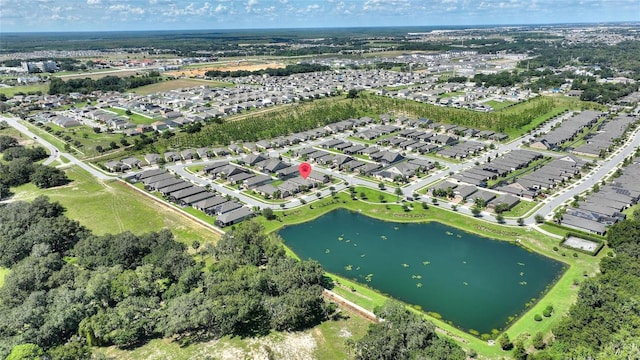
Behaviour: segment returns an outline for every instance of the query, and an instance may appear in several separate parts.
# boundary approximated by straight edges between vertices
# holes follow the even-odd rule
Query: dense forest
[[[66,218],[60,205],[40,196],[33,203],[15,202],[4,205],[0,214],[0,265],[11,269],[0,292],[0,358],[6,356],[16,345],[33,344],[56,359],[65,358],[53,355],[80,350],[86,353],[88,345],[115,345],[122,348],[134,347],[156,337],[173,337],[180,340],[195,340],[221,337],[228,334],[247,336],[265,334],[272,330],[299,330],[315,325],[326,317],[328,308],[322,297],[323,270],[316,262],[294,260],[287,257],[275,238],[267,236],[258,224],[249,222],[224,236],[216,246],[206,247],[205,251],[217,261],[208,267],[193,260],[167,230],[138,236],[127,232],[114,235],[95,236],[76,222]]]
[[[331,70],[329,66],[317,64],[301,63],[302,64],[288,65],[284,68],[270,68],[253,71],[244,70],[232,71],[209,70],[204,74],[208,77],[240,77],[254,75],[286,76],[301,73],[306,73]]]
[[[115,76],[106,76],[96,80],[90,78],[80,79],[72,79],[65,81],[54,76],[50,81],[49,94],[53,95],[58,94],[67,94],[75,92],[86,94],[96,91],[112,91],[123,92],[127,90],[150,84],[156,83],[162,80],[158,72],[153,71],[143,76],[131,76],[122,78]]]

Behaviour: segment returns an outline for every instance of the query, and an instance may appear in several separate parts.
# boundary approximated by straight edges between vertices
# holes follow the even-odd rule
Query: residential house
[[[216,224],[221,227],[230,226],[238,223],[244,220],[254,216],[253,212],[249,209],[245,207],[243,207],[234,211],[226,213],[221,215],[216,218]]]

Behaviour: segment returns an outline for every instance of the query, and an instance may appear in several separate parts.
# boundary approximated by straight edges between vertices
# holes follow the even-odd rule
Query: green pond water
[[[405,224],[377,220],[346,210],[335,210],[313,221],[285,228],[279,232],[285,243],[301,258],[318,260],[326,271],[360,282],[409,304],[420,306],[424,312],[437,312],[445,320],[461,328],[485,333],[504,328],[510,316],[516,316],[526,309],[526,303],[539,298],[541,293],[561,275],[564,269],[563,264],[510,243],[477,236],[439,223]]]

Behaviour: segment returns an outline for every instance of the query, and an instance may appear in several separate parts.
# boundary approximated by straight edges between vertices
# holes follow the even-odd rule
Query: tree
[[[378,188],[381,190],[384,190],[385,188],[385,184],[383,182],[379,182],[378,184]]]
[[[544,349],[546,345],[544,341],[544,338],[542,332],[537,332],[532,339],[532,344],[535,349],[540,350]]]
[[[7,186],[1,182],[0,183],[0,200],[2,200],[12,195],[9,186]]]
[[[47,355],[53,360],[87,360],[92,359],[91,350],[83,339],[75,339],[67,343],[54,348],[47,351]]]
[[[513,351],[513,355],[515,360],[526,360],[528,355],[523,343],[521,340],[517,340],[519,341],[516,341],[515,346]]]
[[[33,173],[31,174],[30,179],[34,184],[40,188],[48,188],[63,185],[69,182],[69,180],[64,172],[59,169],[52,167],[44,165],[37,165]]]
[[[540,224],[544,222],[544,217],[542,215],[537,214],[534,218],[536,223]]]
[[[267,207],[262,210],[262,214],[267,220],[271,220],[275,219],[275,216],[273,210],[269,207]]]
[[[40,359],[44,355],[44,351],[40,346],[30,343],[25,343],[13,347],[10,354],[6,358],[6,360],[36,360]]]
[[[20,146],[19,145],[18,140],[13,137],[4,135],[0,135],[0,152],[2,152],[9,148],[16,147]]]
[[[504,223],[504,216],[500,213],[499,212],[496,216],[496,218],[497,222],[501,224]]]
[[[523,226],[525,223],[524,219],[523,218],[519,218],[517,219],[517,223],[519,226]]]
[[[510,339],[508,334],[506,333],[505,333],[499,338],[498,342],[502,350],[503,350],[507,351],[512,349],[513,348],[513,344]]]
[[[400,187],[396,187],[395,192],[395,193],[397,197],[397,203],[400,199],[400,196],[404,195],[403,194],[403,192],[401,188]]]
[[[476,205],[475,205],[471,207],[471,211],[474,217],[476,217],[480,216],[481,212],[482,212],[481,208]]]
[[[358,97],[358,91],[355,89],[350,89],[347,94],[347,98],[350,99],[354,99]]]

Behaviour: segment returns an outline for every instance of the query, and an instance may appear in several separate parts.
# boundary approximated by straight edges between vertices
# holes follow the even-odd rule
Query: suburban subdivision
[[[280,30],[132,32],[110,33],[95,39],[88,33],[61,33],[40,38],[31,33],[0,33],[0,319],[0,356],[12,359],[264,358],[269,359],[503,359],[630,359],[638,357],[640,210],[640,44],[638,23],[594,25],[490,26],[446,29],[406,28],[302,29]],[[301,164],[309,164],[312,171],[301,174]]]

